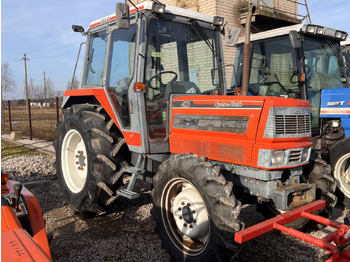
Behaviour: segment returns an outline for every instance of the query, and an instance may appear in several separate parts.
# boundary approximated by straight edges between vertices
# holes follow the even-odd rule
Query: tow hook
[[[315,184],[294,184],[287,186],[282,186],[274,189],[273,194],[273,199],[277,209],[284,211],[292,210],[293,209],[304,205],[312,202],[315,200],[316,192],[316,188]]]

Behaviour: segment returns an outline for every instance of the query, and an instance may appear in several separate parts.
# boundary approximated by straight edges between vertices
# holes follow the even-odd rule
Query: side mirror
[[[118,27],[118,28],[125,29],[129,29],[130,27],[130,19],[129,6],[126,4],[118,2],[116,5],[116,23]]]
[[[82,26],[78,25],[72,25],[72,28],[74,32],[79,32],[83,35],[86,35],[87,34]]]
[[[301,48],[301,42],[300,35],[297,31],[293,30],[289,32],[289,37],[291,44],[294,49]]]
[[[236,27],[232,27],[229,29],[229,33],[225,43],[226,46],[233,47],[235,46],[239,37],[241,30],[241,29]]]

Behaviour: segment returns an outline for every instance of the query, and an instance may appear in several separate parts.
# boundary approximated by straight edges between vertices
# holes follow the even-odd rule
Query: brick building
[[[298,23],[307,18],[307,15],[301,15],[297,12],[308,14],[306,0],[302,1],[294,0],[251,0],[257,7],[252,19],[252,31],[253,33]],[[161,0],[160,2],[164,4],[189,9],[209,15],[224,17],[226,23],[228,22],[226,26],[227,30],[231,27],[237,27],[241,28],[241,35],[244,35],[244,27],[248,10],[248,0]],[[235,48],[224,46],[224,58],[225,64],[231,64],[234,62]],[[227,83],[230,83],[232,71],[232,67],[226,67]],[[145,0],[134,0],[135,5],[142,2]],[[223,36],[223,42],[225,45],[225,36]]]

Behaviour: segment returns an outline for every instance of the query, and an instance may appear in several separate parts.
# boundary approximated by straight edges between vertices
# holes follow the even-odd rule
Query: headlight
[[[308,26],[307,29],[307,33],[315,33],[315,27],[313,26]]]
[[[317,30],[317,34],[324,34],[325,29],[322,27],[318,27]]]
[[[336,38],[341,38],[342,34],[341,32],[337,31],[336,34]]]
[[[340,124],[338,120],[333,120],[332,123],[332,128],[339,128]]]
[[[152,12],[160,14],[164,14],[166,5],[154,2],[153,1]]]
[[[273,151],[271,160],[271,164],[274,165],[280,165],[284,163],[284,160],[285,154],[283,150],[277,150]]]
[[[302,152],[301,158],[301,162],[307,161],[308,160],[309,152],[309,148],[304,148]]]
[[[213,21],[213,25],[218,26],[223,26],[224,22],[224,18],[217,16],[215,16]]]

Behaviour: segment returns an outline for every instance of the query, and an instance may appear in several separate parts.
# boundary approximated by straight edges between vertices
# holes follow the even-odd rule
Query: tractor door
[[[117,29],[112,31],[109,52],[109,59],[107,77],[107,84],[109,92],[114,94],[115,100],[114,102],[117,109],[117,112],[124,127],[130,127],[130,115],[127,91],[133,76],[134,71],[135,44],[137,27],[135,23],[128,29]]]
[[[223,94],[224,83],[222,71],[218,38],[219,33],[213,28],[209,29],[204,27],[199,28],[187,23],[156,19],[151,19],[149,26],[148,43],[147,47],[145,72],[147,119],[148,123],[148,134],[150,143],[164,142],[168,141],[170,118],[170,108],[172,95],[181,94]]]

